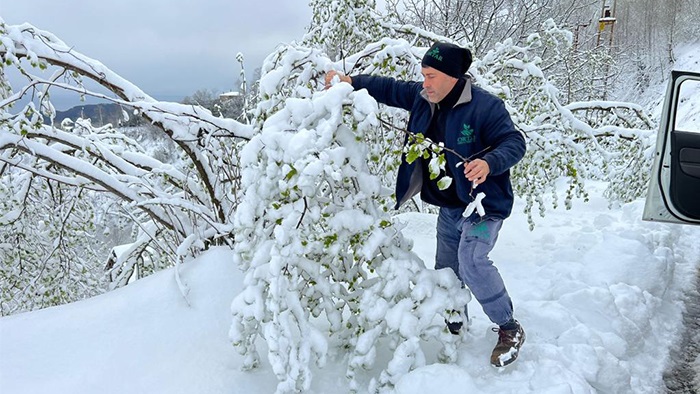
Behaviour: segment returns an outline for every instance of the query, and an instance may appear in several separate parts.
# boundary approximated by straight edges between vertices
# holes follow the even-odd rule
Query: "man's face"
[[[457,78],[452,77],[431,67],[422,67],[422,74],[424,77],[423,87],[427,94],[429,102],[438,103],[450,92],[457,82]]]

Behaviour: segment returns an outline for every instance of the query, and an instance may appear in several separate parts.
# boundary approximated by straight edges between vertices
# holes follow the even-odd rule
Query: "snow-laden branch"
[[[131,187],[139,182],[139,177],[123,177],[123,181],[119,181],[112,175],[94,166],[86,166],[83,161],[70,155],[67,155],[29,138],[3,133],[0,139],[0,150],[11,148],[17,148],[34,156],[69,170],[88,181],[93,182],[116,196],[125,200],[138,203],[143,200],[142,196]],[[167,219],[165,213],[160,209],[146,209],[147,213],[154,219],[170,229],[183,233],[184,229],[176,227],[178,223],[174,223]]]
[[[388,20],[382,19],[380,21],[380,25],[387,30],[402,34],[410,37],[414,37],[414,40],[421,39],[428,43],[439,41],[444,42],[449,42],[458,45],[463,45],[463,44],[450,38],[416,26],[407,24],[398,24]],[[424,49],[428,49],[429,45]]]
[[[101,63],[82,54],[70,47],[50,33],[38,29],[28,24],[13,26],[3,24],[0,51],[0,58],[20,68],[29,78],[31,87],[41,85],[72,90],[81,93],[111,100],[120,104],[130,106],[136,109],[153,124],[162,128],[166,133],[187,155],[197,172],[198,176],[214,207],[219,221],[226,221],[225,214],[228,210],[223,206],[223,197],[216,188],[217,171],[208,164],[210,156],[223,153],[216,149],[211,149],[214,144],[205,145],[211,138],[222,135],[248,140],[253,134],[253,126],[239,123],[231,119],[225,119],[213,116],[209,111],[197,106],[157,101],[137,87],[109,69]],[[91,79],[103,86],[116,95],[119,99],[109,98],[104,95],[88,91],[81,84],[77,87],[32,76],[21,66],[20,58],[26,58],[41,67],[45,67],[44,62]],[[5,105],[14,102],[29,91],[27,86],[18,93],[2,101]]]
[[[215,116],[208,110],[199,106],[158,101],[96,60],[77,51],[52,34],[28,24],[7,25],[0,18],[0,152],[1,175],[8,177],[19,171],[65,186],[103,193],[120,200],[121,212],[136,223],[142,235],[137,238],[138,245],[127,249],[138,262],[123,260],[114,269],[119,271],[120,284],[132,275],[131,267],[154,267],[177,256],[177,262],[211,244],[231,243],[230,215],[236,210],[239,188],[238,152],[241,146],[255,134],[254,126]],[[170,142],[167,163],[154,159],[146,149],[110,125],[95,129],[86,119],[57,125],[53,122],[56,112],[51,102],[52,93],[58,89],[109,101],[131,109],[164,132],[159,136]],[[5,68],[16,68],[24,84],[15,89],[6,78]],[[111,93],[100,93],[88,90],[82,82],[88,79],[93,80]],[[43,76],[41,70],[54,69],[49,77]],[[167,246],[171,242],[187,244],[183,247]],[[27,104],[19,105],[27,98],[31,99]],[[179,255],[188,251],[188,256]]]

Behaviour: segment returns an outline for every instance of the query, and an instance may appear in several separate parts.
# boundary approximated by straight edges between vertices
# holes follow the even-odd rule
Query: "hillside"
[[[109,103],[107,104],[88,104],[76,106],[64,111],[57,111],[54,122],[59,125],[64,119],[68,118],[74,120],[78,118],[90,119],[93,126],[99,127],[109,123],[115,126],[138,126],[141,122],[141,118],[135,115],[129,110],[124,108],[118,104]],[[124,110],[128,114],[129,120],[124,119]],[[44,123],[49,123],[48,117]]]

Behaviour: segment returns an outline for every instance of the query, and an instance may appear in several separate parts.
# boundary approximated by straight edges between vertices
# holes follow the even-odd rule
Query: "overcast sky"
[[[211,89],[221,92],[235,89],[240,70],[235,58],[237,53],[243,53],[248,76],[261,65],[263,60],[278,44],[301,40],[311,19],[311,12],[307,0],[129,0],[108,1],[86,0],[0,0],[0,16],[8,24],[29,23],[40,29],[51,32],[66,43],[85,55],[100,61],[113,71],[138,86],[148,94],[161,100],[178,101],[200,89]]]

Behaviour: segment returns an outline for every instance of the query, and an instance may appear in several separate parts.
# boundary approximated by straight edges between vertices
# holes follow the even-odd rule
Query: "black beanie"
[[[455,78],[459,78],[465,74],[469,68],[472,62],[472,55],[469,50],[450,43],[436,42],[425,54],[420,65],[424,67],[431,67],[446,74]]]

